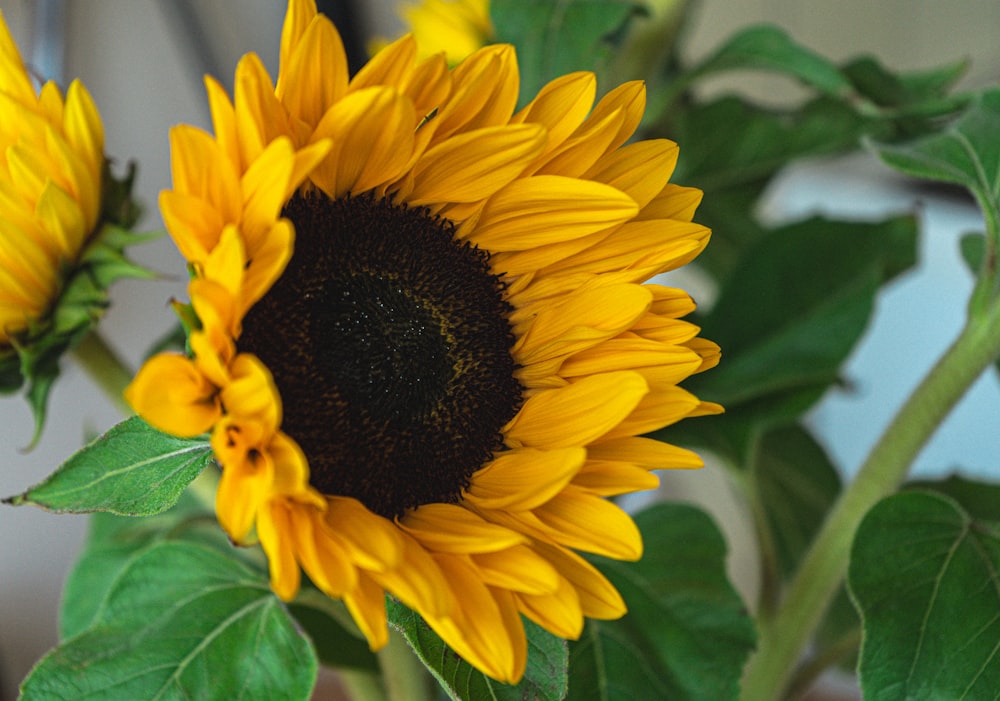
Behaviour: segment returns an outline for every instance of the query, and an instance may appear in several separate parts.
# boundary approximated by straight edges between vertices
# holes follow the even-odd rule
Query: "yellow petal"
[[[350,192],[360,194],[399,177],[412,156],[414,141],[414,128],[417,118],[411,102],[393,88],[381,86],[353,92],[330,108],[316,127],[313,139],[329,138],[332,144],[328,156],[310,175],[313,182],[332,198],[340,197]]]
[[[435,503],[422,506],[407,513],[400,521],[400,526],[427,548],[439,552],[462,553],[485,553],[512,547],[526,541],[520,534],[484,520],[461,506],[441,503]]]
[[[465,131],[508,123],[516,104],[519,84],[519,74],[513,47],[506,45],[489,45],[471,55],[452,71],[453,91],[449,99],[435,119],[435,140],[441,140],[459,131]]]
[[[142,418],[159,430],[181,437],[192,437],[207,432],[221,415],[217,389],[198,370],[193,361],[181,355],[165,353],[153,357],[143,365],[125,392],[125,398]]]
[[[244,312],[248,309],[268,291],[273,283],[280,277],[293,253],[294,227],[289,220],[283,219],[274,223],[255,252],[252,259],[248,261],[243,282],[241,299]]]
[[[402,559],[405,545],[403,538],[391,521],[371,512],[356,500],[346,497],[328,497],[328,505],[326,520],[330,528],[343,538],[344,544],[354,561],[367,570],[376,571],[383,571],[397,566]]]
[[[573,447],[545,451],[528,448],[511,450],[500,454],[487,466],[474,475],[465,497],[478,509],[497,509],[528,510],[540,505],[560,492],[582,466],[586,453],[582,447]]]
[[[87,236],[91,233],[87,228],[84,213],[76,200],[50,180],[42,191],[36,207],[36,214],[49,236],[50,244],[57,248],[63,260],[72,261],[76,259]]]
[[[86,88],[78,80],[74,80],[68,89],[63,117],[63,125],[66,138],[71,147],[83,156],[95,176],[99,176],[104,159],[104,133],[102,121],[92,98]]]
[[[288,111],[295,117],[311,126],[318,125],[325,112],[339,100],[346,92],[348,80],[347,58],[341,38],[333,24],[324,17],[320,16],[313,19],[291,49],[290,55],[284,52],[280,75],[276,90],[276,94]]]
[[[297,558],[303,568],[319,589],[329,596],[338,598],[358,585],[358,573],[350,561],[348,555],[333,532],[327,527],[319,510],[305,507],[292,510],[293,529],[290,535],[294,541]]]
[[[587,447],[588,457],[599,460],[620,460],[640,465],[647,469],[672,469],[681,468],[685,469],[702,467],[704,463],[701,457],[693,451],[656,440],[639,436],[626,437],[600,441]]]
[[[173,190],[160,191],[159,199],[160,211],[171,237],[183,256],[190,262],[202,262],[217,243],[226,224],[223,220],[222,215],[211,203],[198,196]]]
[[[637,219],[641,220],[650,219],[672,219],[682,221],[691,221],[704,193],[699,189],[667,183],[659,194],[648,204],[643,209]]]
[[[216,79],[206,74],[203,79],[208,99],[211,118],[215,133],[215,137],[221,149],[228,159],[237,166],[238,171],[242,169],[241,154],[236,126],[235,109],[224,88]]]
[[[270,372],[261,360],[255,356],[241,352],[230,365],[231,381],[222,389],[221,398],[228,414],[240,418],[259,422],[269,433],[273,433],[281,422],[281,403],[279,394]]]
[[[317,16],[317,8],[314,0],[289,0],[283,22],[280,46],[280,71],[286,70],[291,61],[291,55],[300,42],[310,24]]]
[[[241,228],[247,240],[248,257],[252,257],[276,219],[280,216],[281,209],[285,203],[285,195],[292,173],[295,157],[291,141],[287,138],[279,138],[269,144],[258,158],[250,166],[242,176],[240,183],[243,209]]]
[[[257,522],[257,530],[260,541],[268,560],[272,590],[282,599],[286,601],[293,599],[299,589],[301,578],[300,569],[294,555],[289,536],[293,528],[289,507],[282,498],[269,501],[260,511]]]
[[[461,610],[452,615],[454,627],[441,626],[434,616],[424,616],[428,623],[463,658],[490,676],[501,681],[513,683],[521,676],[517,673],[517,656],[512,638],[524,639],[523,627],[518,631],[511,631],[503,609],[505,605],[517,613],[511,596],[496,597],[483,583],[472,565],[460,557],[442,555],[435,559],[454,591],[461,593]]]
[[[388,641],[388,633],[387,616],[385,606],[385,592],[383,588],[367,576],[361,575],[357,585],[353,590],[345,594],[343,598],[345,604],[353,619],[367,639],[370,647],[373,651],[383,647]]]
[[[613,338],[593,347],[577,353],[564,362],[559,371],[560,375],[567,378],[630,369],[648,367],[665,368],[672,367],[677,381],[687,377],[699,367],[701,360],[696,353],[687,348],[658,342],[642,338],[625,337],[627,338]]]
[[[457,203],[478,201],[490,196],[516,178],[540,151],[545,142],[545,130],[533,125],[491,127],[472,131],[453,137],[431,149],[418,161],[413,170],[414,188],[406,197],[408,204],[415,205],[443,202]]]
[[[698,398],[686,391],[676,386],[655,387],[642,400],[631,414],[618,425],[605,434],[605,438],[613,438],[631,435],[641,435],[667,426],[689,415],[699,404]]]
[[[239,543],[244,541],[271,492],[270,488],[274,474],[273,464],[259,450],[260,433],[251,426],[240,424],[231,420],[224,419],[215,426],[211,440],[214,453],[223,467],[216,494],[215,506],[219,523],[233,541]]]
[[[628,328],[648,310],[652,300],[652,294],[640,285],[609,285],[578,290],[564,304],[545,306],[537,315],[515,344],[512,352],[520,364],[530,371],[531,364],[581,351],[617,335]]]
[[[377,572],[372,572],[371,576],[381,585],[394,594],[406,605],[426,616],[446,616],[452,613],[456,605],[455,597],[444,574],[431,554],[415,539],[404,532],[399,533],[403,547],[402,557],[397,567]]]
[[[621,596],[611,583],[594,567],[580,556],[563,547],[539,542],[533,546],[550,562],[555,566],[562,576],[568,580],[577,592],[581,608],[585,616],[596,619],[609,620],[619,618],[625,614],[627,609]]]
[[[608,461],[588,460],[572,482],[574,486],[603,497],[614,496],[658,488],[659,478],[644,468],[621,461]]]
[[[538,176],[527,179],[516,180],[493,196],[486,204],[477,226],[468,236],[474,242],[491,251],[510,251],[528,249],[549,243],[578,238],[626,222],[639,211],[633,200],[615,188],[599,183],[558,176]]]
[[[567,74],[551,81],[542,88],[534,99],[511,119],[511,123],[538,123],[546,128],[548,135],[545,151],[549,152],[562,143],[584,122],[596,96],[596,77],[593,73],[581,71]]]
[[[222,220],[227,223],[237,223],[240,219],[243,201],[238,175],[215,140],[203,130],[187,125],[177,125],[170,130],[171,166],[174,190],[197,197],[207,202],[218,211]]]
[[[512,444],[549,449],[585,445],[607,433],[629,415],[648,391],[648,384],[639,374],[632,372],[618,372],[584,378],[563,388],[544,391],[528,398],[518,414],[507,427],[505,435]]]
[[[607,155],[586,173],[583,177],[608,184],[626,193],[642,207],[646,206],[665,186],[676,164],[679,151],[676,143],[665,139],[653,139],[641,141],[624,146]]]
[[[538,519],[552,530],[553,536],[561,543],[572,548],[623,560],[638,560],[642,554],[642,541],[641,534],[629,515],[611,501],[574,488],[565,490],[534,512]]]
[[[521,593],[540,595],[553,593],[559,588],[560,578],[554,567],[525,544],[498,551],[472,555],[472,560],[484,582],[491,586]]]
[[[531,620],[559,637],[573,640],[578,639],[583,629],[584,619],[579,597],[572,585],[565,578],[559,577],[559,588],[553,593],[532,594],[519,592],[514,595],[520,611]]]

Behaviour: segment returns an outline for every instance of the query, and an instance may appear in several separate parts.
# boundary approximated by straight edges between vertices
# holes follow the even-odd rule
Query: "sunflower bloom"
[[[46,82],[37,92],[3,17],[0,13],[0,234],[0,391],[14,391],[26,380],[34,386],[29,390],[39,422],[59,354],[92,325],[107,304],[103,289],[115,278],[134,273],[119,256],[125,239],[107,243],[99,241],[105,210],[110,208],[105,193],[104,133],[100,116],[85,86],[73,80],[64,97],[54,82]],[[132,212],[123,199],[121,211],[130,224]],[[98,255],[87,257],[93,243],[104,248]],[[82,268],[87,268],[86,280],[75,277]]]
[[[577,638],[587,617],[611,619],[626,612],[621,596],[578,551],[633,561],[642,555],[641,535],[628,515],[606,497],[655,487],[654,469],[700,467],[698,455],[642,436],[679,420],[721,410],[678,387],[680,381],[717,363],[719,349],[682,318],[695,307],[685,292],[644,281],[692,260],[707,244],[709,231],[691,220],[701,192],[668,183],[678,148],[666,139],[626,144],[644,110],[644,87],[626,83],[595,104],[595,76],[578,72],[553,81],[517,113],[518,66],[511,46],[484,47],[451,70],[442,54],[421,60],[412,35],[389,45],[351,79],[338,32],[310,0],[291,0],[284,25],[276,86],[252,53],[238,64],[232,101],[214,79],[206,79],[215,135],[184,124],[171,132],[173,185],[159,200],[168,230],[191,265],[190,307],[200,322],[190,335],[190,355],[162,354],[147,361],[126,394],[139,414],[162,431],[185,437],[208,432],[222,472],[216,499],[217,519],[235,542],[259,542],[268,558],[272,587],[284,599],[295,597],[303,570],[322,592],[343,600],[374,649],[387,642],[386,593],[417,611],[452,648],[489,676],[512,683],[522,676],[527,655],[522,615],[561,637]]]
[[[419,46],[418,57],[422,58],[444,51],[450,64],[456,64],[484,45],[492,42],[495,34],[491,18],[488,0],[422,0],[418,2],[401,4],[399,13]]]

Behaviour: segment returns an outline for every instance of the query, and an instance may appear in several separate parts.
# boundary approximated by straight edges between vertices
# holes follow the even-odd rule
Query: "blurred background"
[[[211,72],[229,88],[236,63],[243,53],[254,50],[276,76],[283,0],[0,0],[0,7],[28,63],[38,74],[66,85],[77,76],[86,84],[102,113],[108,153],[122,170],[130,159],[139,162],[137,194],[147,209],[139,229],[152,230],[163,226],[156,209],[157,193],[170,185],[167,133],[171,125],[183,122],[209,127],[201,75]],[[959,330],[971,280],[957,252],[958,235],[982,227],[972,202],[914,187],[864,155],[799,164],[780,178],[767,200],[765,216],[777,221],[799,218],[818,211],[864,219],[898,211],[919,211],[923,225],[920,269],[894,283],[881,298],[873,327],[846,367],[851,391],[833,391],[810,417],[834,459],[848,474],[859,464],[898,405]],[[995,83],[1000,76],[1000,3],[980,0],[917,0],[824,2],[820,0],[703,0],[697,3],[687,46],[693,57],[705,54],[737,28],[765,20],[785,27],[798,41],[837,61],[862,53],[876,53],[890,69],[921,69],[966,57],[973,61],[965,85]],[[0,700],[16,698],[17,683],[56,640],[56,616],[61,585],[85,534],[85,517],[53,515],[27,507],[0,507]],[[51,395],[47,427],[37,448],[25,453],[33,429],[28,405],[19,397],[0,398],[0,498],[16,494],[43,478],[82,445],[85,438],[104,431],[122,418],[81,371],[64,361],[63,375]],[[112,290],[113,304],[100,329],[111,344],[134,369],[151,343],[170,328],[174,318],[167,304],[172,297],[186,298],[183,262],[167,237],[130,250],[131,258],[162,274],[157,282],[119,282]],[[996,431],[1000,391],[993,374],[983,378],[921,455],[915,468],[922,475],[941,474],[958,464],[1000,478],[1000,431]],[[391,0],[334,0],[319,4],[336,19],[347,42],[354,37],[354,61],[364,61],[364,36],[396,36],[400,26]],[[684,475],[664,475],[663,493],[703,501],[725,524],[734,520],[718,474],[711,469]],[[756,79],[718,84],[713,89],[750,91],[769,100],[794,99],[796,86]],[[729,526],[736,573],[743,569],[736,527]]]

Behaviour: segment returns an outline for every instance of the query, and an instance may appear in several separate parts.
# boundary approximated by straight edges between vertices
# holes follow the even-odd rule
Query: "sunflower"
[[[133,212],[127,204],[127,189],[108,195],[102,120],[87,89],[78,81],[72,81],[64,97],[54,82],[46,82],[37,92],[3,17],[0,13],[0,391],[16,391],[26,380],[32,384],[29,394],[40,426],[47,390],[57,372],[58,356],[92,326],[107,304],[105,289],[115,278],[138,273],[119,256],[127,237],[103,239],[101,232],[109,211],[120,205],[121,225],[132,224]]]
[[[161,354],[147,361],[126,393],[133,406],[152,426],[181,437],[208,433],[222,472],[216,498],[217,519],[236,543],[259,542],[268,558],[272,588],[284,600],[296,596],[303,570],[319,590],[343,601],[374,649],[387,642],[386,592],[413,609],[459,654],[495,679],[512,682],[522,677],[527,653],[522,615],[561,637],[577,638],[587,617],[611,619],[626,612],[619,593],[578,551],[631,560],[641,557],[641,536],[629,516],[607,497],[655,487],[654,469],[698,467],[698,455],[642,436],[685,417],[720,411],[677,386],[678,382],[717,363],[719,349],[682,318],[695,307],[686,292],[643,281],[692,260],[706,245],[710,232],[691,220],[702,193],[667,182],[677,156],[677,145],[664,139],[628,144],[645,107],[642,84],[623,84],[595,104],[595,76],[580,72],[556,79],[516,114],[519,69],[511,46],[488,46],[450,70],[442,54],[419,61],[416,40],[406,36],[380,52],[351,79],[339,35],[310,0],[291,0],[284,23],[276,87],[253,53],[238,63],[233,101],[213,78],[206,81],[215,134],[182,124],[171,132],[173,187],[159,199],[166,226],[194,272],[188,289],[194,317],[189,354]]]
[[[450,64],[458,63],[484,45],[492,41],[495,34],[491,18],[488,0],[421,0],[417,2],[401,4],[399,13],[416,40],[419,50],[418,56],[422,58],[444,51]]]

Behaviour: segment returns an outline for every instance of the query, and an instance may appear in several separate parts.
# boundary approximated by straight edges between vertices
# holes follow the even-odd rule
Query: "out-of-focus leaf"
[[[718,342],[726,354],[726,361],[708,373],[694,377],[689,385],[699,396],[723,403],[731,411],[747,401],[836,381],[840,367],[868,324],[878,287],[915,263],[916,226],[912,217],[899,217],[875,224],[831,221],[815,218],[775,230],[746,255],[740,267],[728,278],[713,309],[702,321],[704,336]]]
[[[940,480],[929,480],[915,481],[905,484],[906,489],[936,492],[948,496],[956,502],[973,518],[979,521],[1000,523],[1000,484],[974,479],[955,474]]]
[[[520,70],[521,98],[522,105],[533,98],[545,83],[564,74],[581,70],[595,71],[600,78],[615,58],[615,49],[633,16],[644,11],[643,3],[626,0],[564,0],[554,3],[541,0],[491,0],[491,15],[498,40],[516,46]]]
[[[994,699],[1000,686],[1000,564],[1000,534],[994,526],[973,519],[952,500],[940,495],[914,491],[894,495],[877,504],[862,521],[853,543],[848,577],[851,592],[862,613],[864,634],[859,670],[864,699],[875,701],[903,699]]]
[[[979,94],[961,117],[942,132],[902,145],[876,145],[877,152],[888,165],[904,173],[917,177],[963,185],[976,195],[982,206],[991,210],[986,214],[1000,219],[1000,89],[991,89]]]
[[[841,486],[840,477],[824,449],[809,432],[799,425],[790,425],[769,431],[761,436],[753,468],[753,476],[760,503],[764,508],[781,573],[785,576],[791,575],[824,520],[827,512],[838,496]]]
[[[758,25],[743,29],[733,36],[715,52],[696,66],[680,80],[688,84],[709,74],[725,70],[742,69],[766,70],[789,76],[832,96],[844,97],[851,92],[851,84],[834,64],[812,50],[796,42],[783,30],[772,25]]]
[[[636,521],[643,533],[646,553],[638,563],[626,563],[600,558],[592,559],[623,595],[630,613],[618,621],[588,621],[581,639],[570,646],[570,683],[567,701],[634,701],[641,699],[725,701],[736,698],[743,665],[757,639],[752,621],[727,577],[725,566],[726,546],[721,534],[707,514],[690,505],[661,503],[637,514]]]
[[[805,105],[797,112],[781,113],[754,106],[737,97],[725,97],[706,104],[698,104],[677,112],[667,128],[666,135],[676,140],[681,147],[679,160],[673,181],[704,190],[705,194],[695,219],[713,229],[713,242],[699,258],[699,262],[718,278],[725,277],[738,263],[744,253],[764,235],[764,230],[756,219],[757,201],[772,178],[789,163],[801,158],[842,152],[855,147],[869,128],[866,121],[843,103],[827,98],[820,98]]]
[[[439,681],[444,692],[454,701],[521,701],[526,698],[535,701],[560,701],[565,697],[567,682],[567,650],[565,641],[552,635],[529,621],[524,621],[528,645],[527,667],[523,679],[516,685],[508,685],[492,679],[476,669],[448,647],[420,616],[397,601],[387,601],[390,624],[401,633],[434,677]]]
[[[374,672],[378,671],[378,662],[376,656],[371,651],[366,640],[359,634],[353,635],[336,620],[325,612],[313,607],[293,602],[288,607],[295,619],[305,630],[312,640],[320,661],[330,667],[340,669],[360,669]]]

